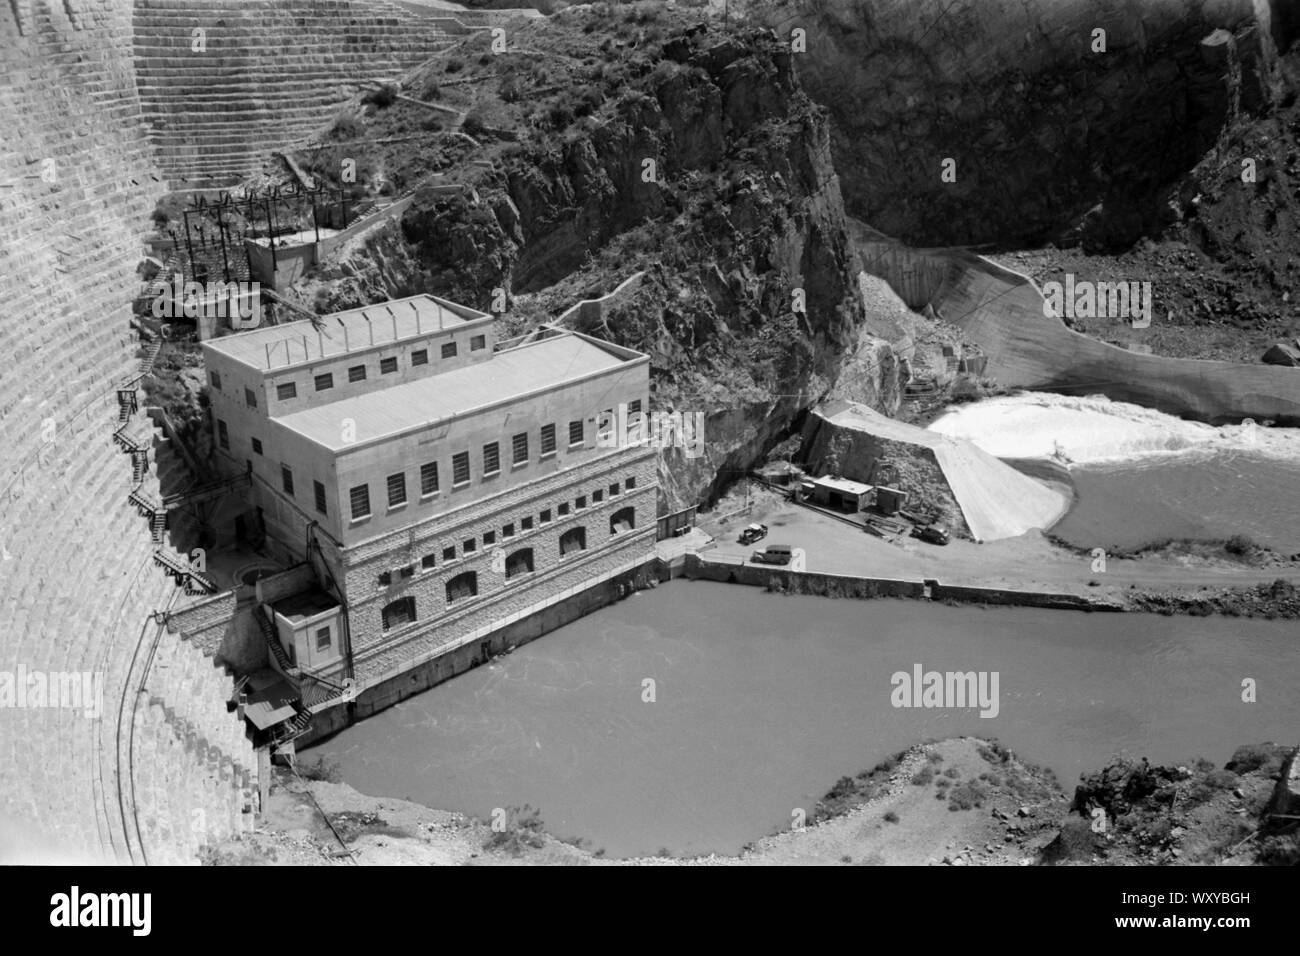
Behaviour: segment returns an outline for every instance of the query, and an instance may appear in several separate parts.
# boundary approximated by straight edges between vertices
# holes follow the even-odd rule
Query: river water
[[[1300,550],[1300,429],[1239,425],[1215,426],[1179,419],[1161,412],[1096,396],[1074,396],[1026,392],[955,407],[929,426],[937,432],[970,440],[992,455],[1014,459],[1052,458],[1067,465],[1078,496],[1070,512],[1051,530],[1063,539],[1080,547],[1131,548],[1178,538],[1221,540],[1241,533],[1286,555]]]
[[[745,843],[789,825],[794,808],[808,808],[844,774],[854,774],[917,741],[966,733],[996,737],[1020,755],[1054,770],[1068,790],[1082,770],[1097,769],[1115,752],[1167,764],[1205,756],[1221,766],[1237,745],[1271,739],[1293,742],[1300,714],[1294,679],[1300,668],[1296,623],[1055,611],[1024,608],[978,609],[899,600],[859,601],[776,595],[744,586],[679,580],[611,606],[349,728],[306,754],[336,757],[347,782],[371,795],[399,797],[488,818],[494,807],[537,806],[549,833],[584,838],[616,858],[668,850],[675,854],[736,853]],[[975,710],[904,709],[892,707],[890,676],[920,663],[928,671],[998,671],[1000,710],[995,718],[980,718]],[[1240,701],[1243,678],[1259,681],[1258,704]]]

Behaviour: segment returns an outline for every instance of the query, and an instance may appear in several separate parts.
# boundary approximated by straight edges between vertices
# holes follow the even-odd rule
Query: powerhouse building
[[[621,403],[640,411],[649,396],[648,356],[575,332],[548,329],[513,344],[494,342],[493,317],[427,294],[307,320],[260,328],[203,342],[217,455],[222,472],[251,474],[249,507],[235,519],[239,536],[287,562],[310,562],[319,586],[260,607],[274,628],[281,665],[364,690],[573,593],[633,569],[652,558],[656,531],[656,453],[651,447],[611,447],[596,431]]]

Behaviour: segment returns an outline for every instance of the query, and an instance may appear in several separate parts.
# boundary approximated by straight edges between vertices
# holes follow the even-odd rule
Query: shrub
[[[465,65],[464,61],[457,57],[449,59],[444,68],[444,73],[453,74],[462,70]]]
[[[336,784],[341,778],[341,770],[337,761],[327,756],[320,756],[314,761],[299,761],[296,766],[297,775],[306,780],[331,782]]]
[[[480,111],[476,109],[470,111],[465,117],[462,123],[462,129],[467,133],[471,135],[477,135],[483,132],[486,126]]]
[[[884,814],[884,821],[892,823],[899,823],[899,818],[897,813],[892,810]]]
[[[484,844],[484,850],[504,850],[517,857],[526,848],[541,848],[545,843],[542,821],[539,810],[526,804],[522,807],[507,807],[505,825],[502,830],[494,830]]]
[[[330,130],[330,134],[333,138],[344,140],[359,138],[363,132],[360,123],[352,116],[343,116],[336,119]]]
[[[925,766],[920,769],[911,779],[912,784],[919,786],[925,785],[931,782],[934,776],[934,770],[929,766]]]
[[[362,102],[372,104],[379,108],[385,108],[397,101],[398,89],[394,84],[383,84],[379,89],[368,92],[362,97]]]
[[[1225,545],[1225,549],[1229,554],[1238,555],[1245,555],[1253,552],[1257,546],[1253,539],[1246,535],[1238,534],[1228,539]]]

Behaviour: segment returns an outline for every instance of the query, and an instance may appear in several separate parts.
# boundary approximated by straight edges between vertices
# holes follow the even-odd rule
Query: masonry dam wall
[[[144,119],[163,175],[175,189],[228,186],[259,170],[268,154],[310,139],[366,81],[395,79],[436,51],[451,46],[472,29],[453,18],[426,16],[385,0],[134,0],[134,58]]]
[[[1247,418],[1290,426],[1300,425],[1300,374],[1291,368],[1143,355],[1105,343],[1070,330],[1061,319],[1045,316],[1043,293],[1031,279],[962,249],[913,249],[883,237],[857,244],[867,271],[884,278],[909,307],[919,311],[929,304],[940,318],[957,327],[988,356],[985,375],[1003,386],[1081,394],[1103,394],[1112,399],[1148,406],[1167,413],[1215,424],[1235,423]]]
[[[112,440],[120,423],[116,389],[138,374],[137,342],[131,330],[130,301],[141,285],[136,272],[151,211],[166,185],[151,153],[133,66],[132,7],[108,0],[16,0],[0,5],[0,127],[0,294],[6,304],[0,332],[0,688],[0,859],[191,862],[199,845],[247,824],[245,787],[255,783],[256,761],[239,722],[224,708],[232,683],[224,669],[190,645],[157,633],[149,614],[164,609],[176,593],[172,581],[153,565],[150,529],[126,501],[134,486],[131,459]],[[25,691],[51,677],[84,674],[101,682],[86,707],[60,707],[16,688],[23,677]],[[142,490],[158,494],[152,450]]]

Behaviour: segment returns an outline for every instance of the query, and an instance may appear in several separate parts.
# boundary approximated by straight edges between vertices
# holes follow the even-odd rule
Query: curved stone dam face
[[[930,306],[938,317],[956,327],[988,357],[985,376],[1006,387],[1060,391],[1078,395],[1098,394],[1214,424],[1236,423],[1248,418],[1289,426],[1300,425],[1300,376],[1294,368],[1163,357],[1131,352],[1067,329],[1061,318],[1047,315],[1050,308],[1042,291],[1031,279],[962,249],[911,249],[884,238],[858,243],[866,270],[884,277],[913,310]]]

